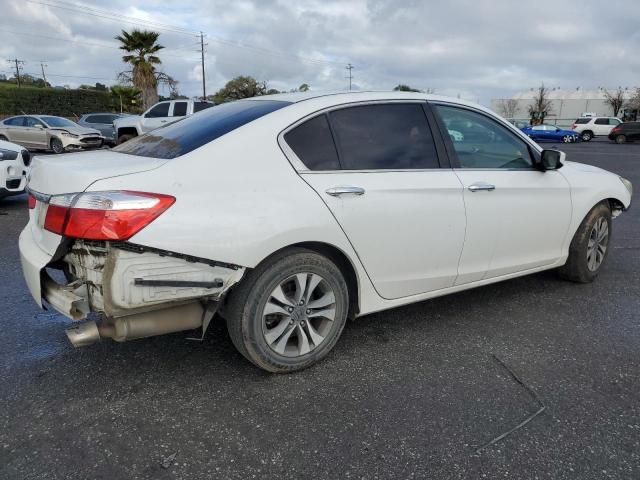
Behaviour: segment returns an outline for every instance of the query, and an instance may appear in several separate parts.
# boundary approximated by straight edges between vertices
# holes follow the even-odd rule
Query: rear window
[[[198,112],[211,107],[215,105],[209,102],[194,102],[194,113]]]
[[[592,119],[590,118],[578,118],[575,122],[575,124],[585,124],[589,123]]]
[[[207,109],[199,113],[146,134],[132,139],[114,148],[113,151],[139,156],[170,159],[186,154],[252,121],[290,104],[290,102],[268,100],[260,101],[244,100],[224,104]]]

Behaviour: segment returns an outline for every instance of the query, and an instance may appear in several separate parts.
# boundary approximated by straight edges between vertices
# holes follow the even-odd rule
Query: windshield
[[[77,124],[67,119],[61,117],[47,116],[38,117],[49,126],[52,127],[77,127]]]
[[[115,151],[133,155],[157,158],[171,159],[185,154],[222,136],[252,121],[290,104],[289,102],[268,100],[244,100],[224,104],[208,108],[198,113],[171,124],[130,140],[113,149]]]

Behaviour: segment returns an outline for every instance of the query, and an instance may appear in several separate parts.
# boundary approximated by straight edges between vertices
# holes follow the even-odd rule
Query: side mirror
[[[44,127],[43,125],[38,123],[39,124],[35,124],[34,127],[39,129],[43,129]]]
[[[550,149],[546,149],[541,152],[540,162],[537,165],[541,171],[554,170],[561,168],[566,158],[566,154],[562,151]]]

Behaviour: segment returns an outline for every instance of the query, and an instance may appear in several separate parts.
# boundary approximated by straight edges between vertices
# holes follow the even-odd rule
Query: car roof
[[[89,113],[83,114],[81,118],[84,117],[92,115],[117,115],[119,116],[124,114],[113,112],[91,112],[93,113]]]
[[[469,101],[456,98],[420,92],[388,91],[372,91],[325,91],[303,92],[286,93],[266,95],[244,99],[239,101],[283,101],[291,103],[299,103],[314,100],[325,100],[322,103],[339,105],[345,103],[384,100],[416,100],[439,101],[472,107],[493,113],[485,107],[474,102]]]

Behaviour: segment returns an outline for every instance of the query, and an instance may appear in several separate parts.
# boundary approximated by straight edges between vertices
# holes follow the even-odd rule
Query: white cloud
[[[26,60],[25,72],[39,73],[39,60],[47,60],[51,80],[60,85],[114,81],[118,72],[126,69],[114,37],[122,29],[135,28],[126,17],[136,17],[151,22],[207,33],[207,91],[213,92],[235,75],[246,74],[268,82],[271,87],[288,90],[306,82],[316,89],[339,89],[347,87],[345,63],[354,63],[354,84],[360,88],[389,89],[400,83],[488,102],[489,98],[538,85],[541,81],[562,87],[633,86],[640,77],[640,58],[630,46],[639,40],[640,11],[635,0],[619,0],[613,10],[594,0],[582,0],[579,6],[569,2],[555,2],[552,8],[529,8],[530,4],[508,0],[456,0],[448,2],[425,2],[417,0],[300,0],[293,2],[286,0],[184,0],[172,6],[161,0],[95,2],[95,8],[119,12],[123,16],[117,21],[22,0],[9,3],[0,26],[0,54],[2,59],[17,57]],[[167,47],[161,54],[164,70],[179,80],[182,93],[195,96],[202,90],[197,36],[161,30],[160,42]],[[10,64],[3,64],[0,71],[10,72]],[[323,64],[316,59],[338,62]]]

